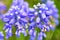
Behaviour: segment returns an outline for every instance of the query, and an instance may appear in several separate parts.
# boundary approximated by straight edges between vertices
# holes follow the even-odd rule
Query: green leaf
[[[4,26],[4,24],[2,20],[0,20],[0,31],[2,31]]]

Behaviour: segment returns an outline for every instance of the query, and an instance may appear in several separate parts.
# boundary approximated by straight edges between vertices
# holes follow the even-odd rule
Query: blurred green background
[[[46,32],[47,37],[43,39],[46,40],[60,40],[60,26],[59,24],[54,31]],[[24,36],[22,33],[21,36],[18,38],[14,35],[7,40],[29,40],[29,35],[25,37]],[[1,0],[7,7],[6,13],[10,7],[11,3],[12,5],[12,0]],[[30,7],[33,7],[34,4],[36,4],[41,0],[24,0],[28,2]],[[60,16],[60,0],[54,0],[56,6],[58,10],[59,18]],[[3,31],[5,35],[6,35],[6,34],[3,29],[4,25],[5,24],[1,21],[3,20],[0,20],[0,31]],[[15,28],[13,28],[13,32],[15,32]],[[59,19],[59,23],[60,25],[60,17]],[[4,40],[6,40],[5,37]]]

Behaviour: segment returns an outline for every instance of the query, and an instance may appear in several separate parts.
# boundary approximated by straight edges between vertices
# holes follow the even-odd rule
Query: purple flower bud
[[[0,32],[0,40],[4,40],[4,36],[2,32]]]
[[[30,40],[35,40],[36,36],[36,30],[35,32],[32,28],[29,32],[30,38]]]
[[[6,6],[2,3],[4,2],[0,2],[0,11],[5,10],[6,10]]]
[[[43,32],[40,32],[38,35],[38,39],[36,40],[43,40]]]
[[[6,5],[2,2],[0,2],[0,18],[1,20],[3,16],[3,12],[4,13],[6,9]]]
[[[39,24],[40,22],[41,21],[39,17],[36,18],[36,23]]]
[[[12,36],[12,30],[13,29],[10,28],[6,29],[5,33],[6,31],[6,39],[7,39]]]

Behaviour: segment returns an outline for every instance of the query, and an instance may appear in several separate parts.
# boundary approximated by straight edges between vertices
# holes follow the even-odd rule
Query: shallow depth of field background
[[[60,40],[60,21],[59,22],[59,24],[54,31],[46,32],[47,37],[43,39],[46,40]],[[13,36],[8,39],[10,40],[29,40],[29,35],[25,37],[23,36],[25,35],[21,34],[20,38],[17,38],[14,34]],[[11,3],[12,5],[12,0],[2,0],[3,2],[7,7],[6,13],[10,7]],[[29,7],[33,7],[33,5],[38,3],[40,1],[38,0],[24,0],[27,1],[29,3]],[[60,0],[54,0],[55,4],[58,9],[58,12],[59,16],[60,17]],[[0,31],[3,31],[4,33],[5,34],[4,30],[3,30],[4,24],[0,19]],[[15,28],[13,28],[13,34],[15,32]],[[60,20],[60,18],[59,17],[59,20]],[[5,38],[4,40],[6,40]]]

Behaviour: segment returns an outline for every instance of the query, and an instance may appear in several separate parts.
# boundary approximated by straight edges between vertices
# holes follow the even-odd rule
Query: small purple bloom
[[[4,40],[4,35],[1,31],[0,34],[0,40]]]

